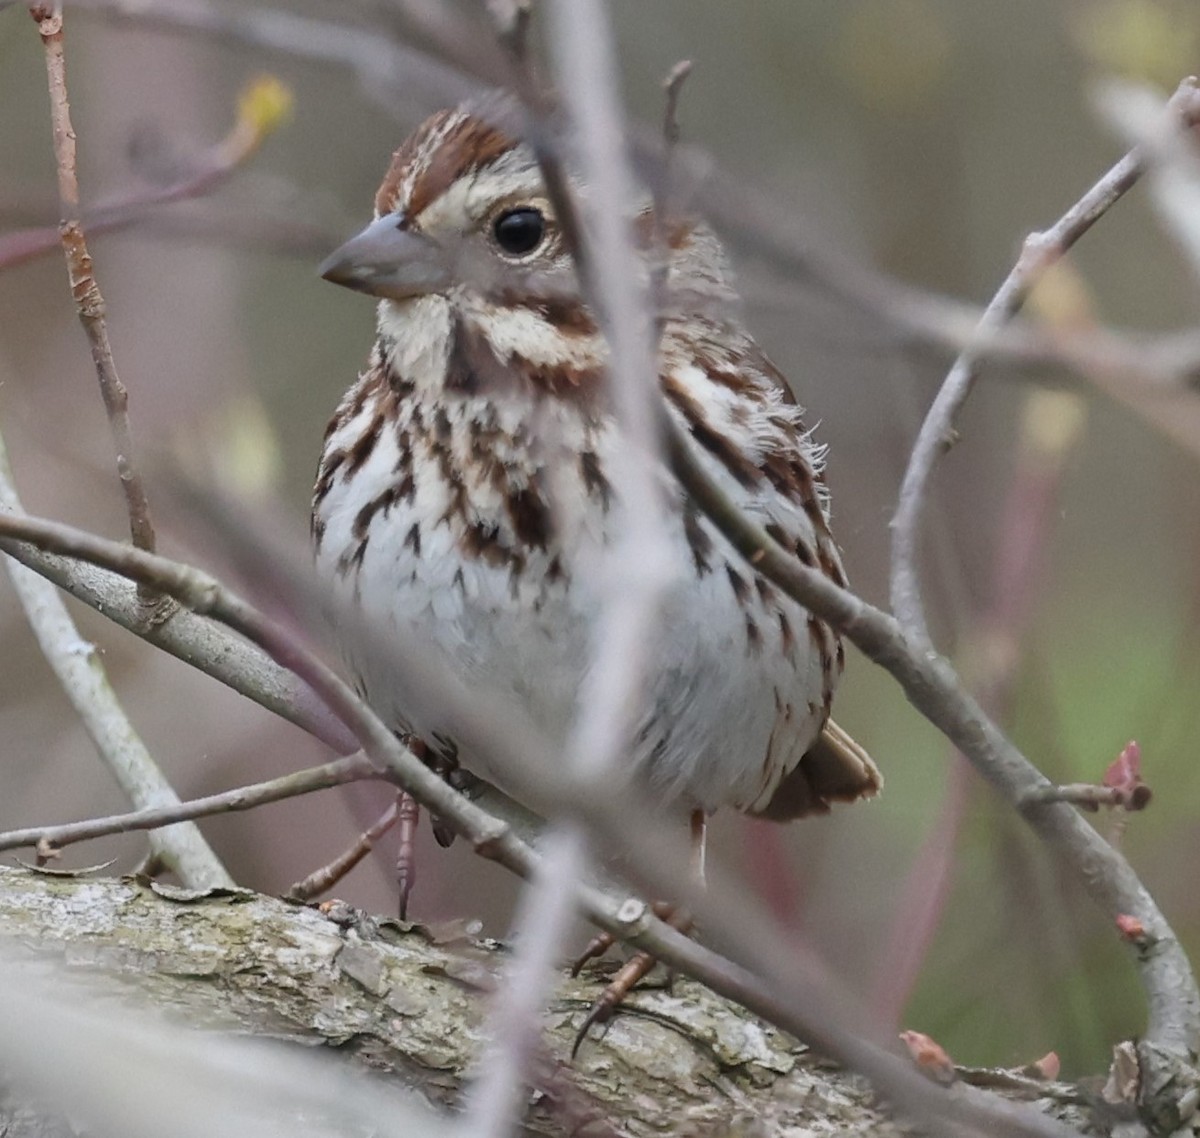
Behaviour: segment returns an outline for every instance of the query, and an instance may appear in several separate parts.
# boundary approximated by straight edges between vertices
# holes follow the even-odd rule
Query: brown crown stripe
[[[484,168],[518,144],[512,136],[479,118],[453,111],[439,113],[428,120],[396,151],[376,197],[376,208],[381,214],[401,211],[409,218],[418,219],[427,207],[463,176]],[[424,158],[428,164],[413,170],[413,164],[422,158],[421,152],[430,136],[441,132],[453,120],[450,130]],[[408,201],[398,201],[402,185],[412,174],[413,178]]]

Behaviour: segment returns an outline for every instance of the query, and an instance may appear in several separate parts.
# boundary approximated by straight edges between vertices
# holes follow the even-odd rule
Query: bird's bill
[[[378,297],[400,300],[431,294],[445,289],[450,282],[444,254],[434,242],[423,236],[405,229],[403,218],[397,214],[389,214],[377,219],[331,254],[319,268],[320,275],[331,282]]]

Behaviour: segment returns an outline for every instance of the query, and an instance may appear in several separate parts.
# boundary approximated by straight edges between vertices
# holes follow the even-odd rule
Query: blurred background
[[[912,285],[983,304],[1009,269],[1027,232],[1055,220],[1124,150],[1094,110],[1095,85],[1119,76],[1169,91],[1200,64],[1200,10],[1184,0],[841,0],[761,0],[751,7],[713,0],[613,3],[630,114],[651,124],[661,117],[661,79],[679,58],[695,61],[680,115],[685,137],[787,210],[799,234]],[[372,304],[316,278],[319,257],[362,224],[390,153],[430,105],[385,113],[346,71],[184,34],[153,33],[70,11],[68,63],[84,205],[123,197],[172,178],[229,131],[246,82],[269,71],[292,91],[292,115],[216,194],[91,242],[137,437],[146,457],[175,456],[221,480],[270,524],[302,535],[322,429],[371,343]],[[990,365],[961,422],[962,440],[937,472],[923,565],[936,636],[1052,780],[1095,782],[1129,739],[1138,739],[1155,802],[1130,820],[1122,845],[1194,954],[1200,949],[1200,791],[1197,633],[1200,629],[1200,395],[1126,399],[1054,369],[1022,370]],[[1102,1069],[1111,1044],[1140,1030],[1143,1005],[1126,949],[1072,881],[1058,878],[1021,823],[958,760],[888,678],[852,651],[836,714],[885,768],[887,790],[879,801],[785,830],[728,816],[715,821],[715,855],[871,1004],[934,1036],[962,1063],[1024,1063],[1055,1049],[1069,1075]],[[889,521],[912,438],[950,358],[807,281],[783,282],[741,258],[749,321],[829,443],[836,530],[855,587],[885,604]],[[120,537],[127,529],[95,378],[58,252],[0,271],[0,423],[27,508]],[[82,609],[80,625],[98,643],[131,717],[180,793],[189,798],[324,760],[318,742]],[[3,583],[0,595],[0,829],[62,821],[123,809]],[[1139,188],[1091,233],[1034,307],[1047,318],[1156,332],[1195,324],[1196,278]],[[19,4],[0,12],[0,233],[58,218],[44,69],[37,31]],[[362,823],[347,795],[337,791],[201,824],[241,883],[277,893],[352,842]],[[440,852],[423,828],[414,917],[477,916],[502,935],[515,889],[507,874],[461,848]],[[163,550],[223,570],[187,516],[151,479]],[[347,901],[387,913],[396,900],[385,866],[370,861],[336,890]],[[137,837],[69,849],[64,863],[135,865],[145,846]],[[279,3],[289,11],[350,21],[369,6]],[[1007,557],[1031,533],[1032,559]]]

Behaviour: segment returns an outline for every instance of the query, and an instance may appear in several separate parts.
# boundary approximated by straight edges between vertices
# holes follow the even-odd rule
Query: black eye
[[[498,216],[493,224],[493,235],[500,248],[506,253],[516,256],[530,253],[540,245],[545,235],[545,219],[540,209],[524,206],[505,211]]]

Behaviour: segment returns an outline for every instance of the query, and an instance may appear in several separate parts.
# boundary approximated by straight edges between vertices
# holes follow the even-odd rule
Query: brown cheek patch
[[[655,211],[651,208],[646,208],[634,219],[634,236],[636,244],[643,250],[650,249],[660,236],[657,230]],[[690,244],[693,226],[689,220],[668,217],[663,235],[667,245],[673,251],[681,250]]]

